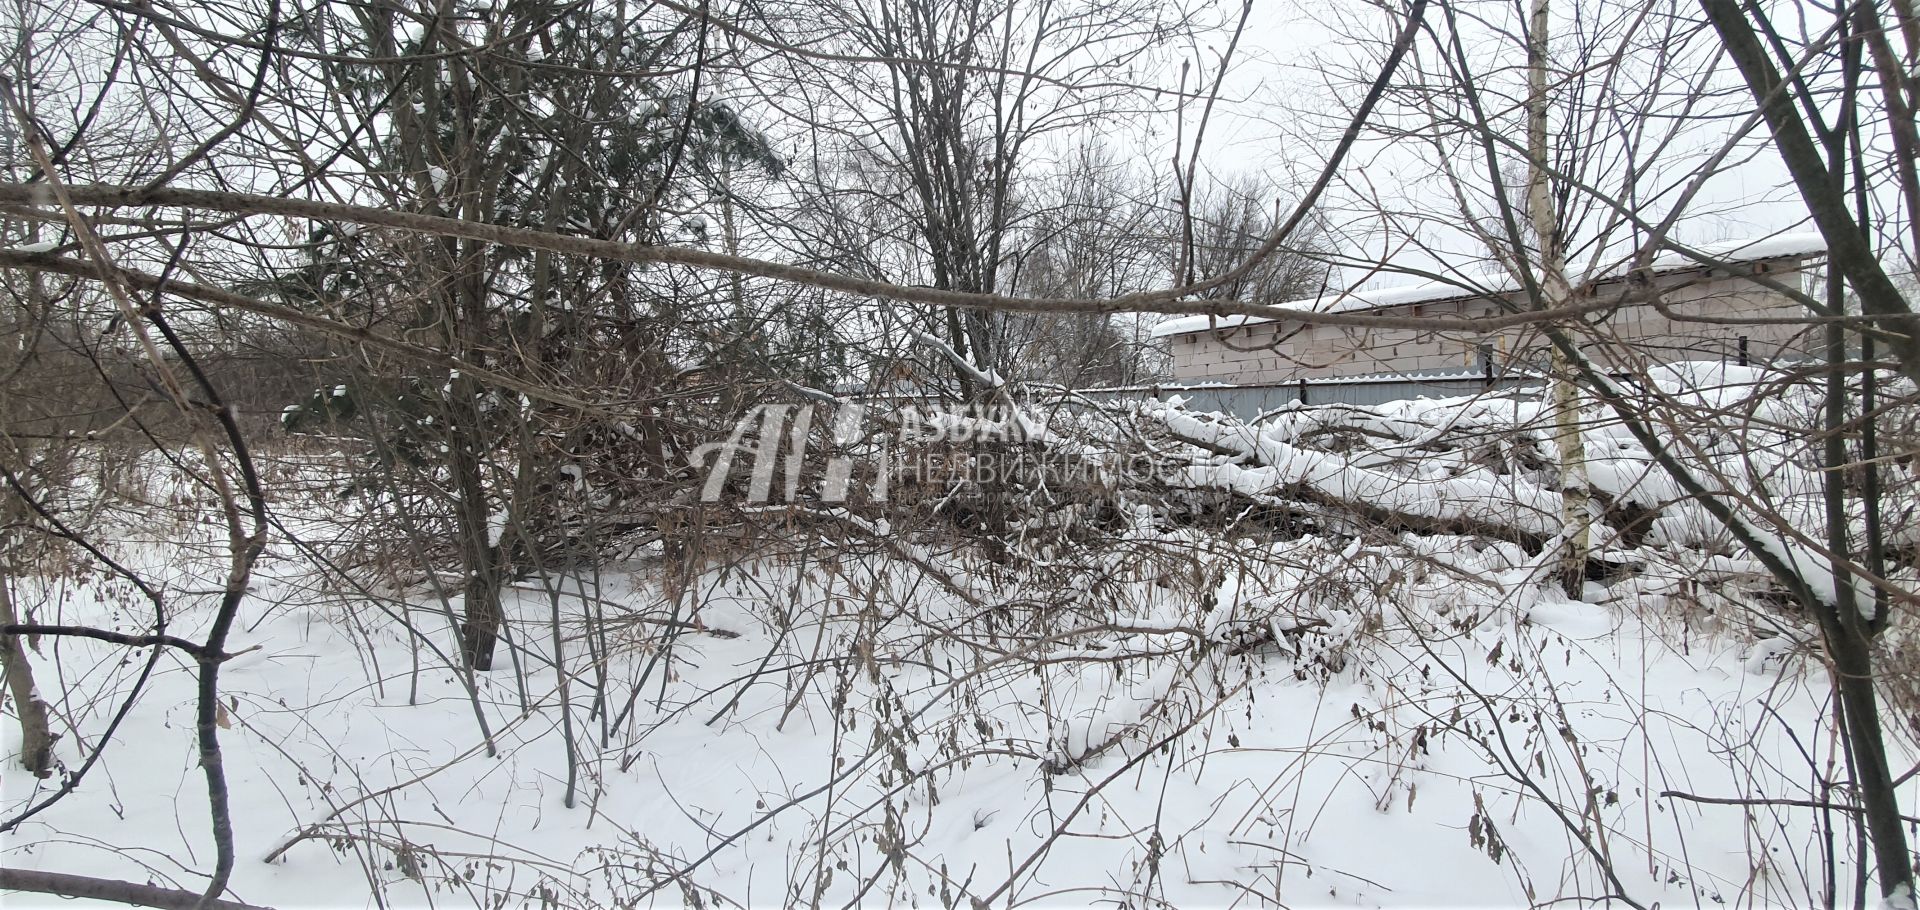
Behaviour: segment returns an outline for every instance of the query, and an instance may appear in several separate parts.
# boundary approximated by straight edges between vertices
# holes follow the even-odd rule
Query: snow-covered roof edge
[[[1371,310],[1400,305],[1509,293],[1520,289],[1519,283],[1503,269],[1461,275],[1458,282],[1429,281],[1372,291],[1351,291],[1286,302],[1277,306],[1306,313],[1339,313]],[[1827,253],[1827,243],[1819,233],[1770,234],[1766,237],[1702,245],[1694,248],[1704,257],[1730,263],[1747,263],[1787,258],[1807,258]],[[1274,321],[1270,317],[1239,315],[1194,315],[1163,320],[1151,330],[1151,336],[1156,338]],[[1670,251],[1654,258],[1650,268],[1657,274],[1702,267],[1695,258]],[[1462,289],[1461,284],[1477,284],[1485,292]],[[1615,274],[1587,280],[1613,280],[1623,276]]]

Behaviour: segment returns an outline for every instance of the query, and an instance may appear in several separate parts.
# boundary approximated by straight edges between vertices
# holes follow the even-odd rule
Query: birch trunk
[[[1563,244],[1548,180],[1549,157],[1547,144],[1549,0],[1532,0],[1528,41],[1528,70],[1527,133],[1528,163],[1527,208],[1539,247],[1538,272],[1541,297],[1535,304],[1544,309],[1556,309],[1568,303],[1572,293],[1566,277]],[[1552,352],[1550,368],[1554,422],[1554,438],[1561,467],[1563,539],[1561,558],[1562,583],[1569,595],[1579,597],[1590,548],[1589,482],[1573,366],[1557,347]]]

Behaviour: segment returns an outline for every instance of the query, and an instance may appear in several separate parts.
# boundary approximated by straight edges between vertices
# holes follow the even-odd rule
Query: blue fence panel
[[[1510,391],[1541,384],[1543,379],[1530,375],[1488,377],[1455,373],[1443,374],[1311,380],[1274,384],[1248,384],[1242,385],[1169,383],[1153,386],[1084,390],[1078,393],[1097,401],[1114,401],[1181,396],[1190,410],[1222,412],[1251,420],[1267,412],[1303,400],[1308,404],[1345,404],[1368,406],[1416,398],[1449,398]]]

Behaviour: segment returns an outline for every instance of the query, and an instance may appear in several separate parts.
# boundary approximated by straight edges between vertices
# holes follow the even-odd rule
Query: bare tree
[[[1846,288],[1870,321],[1858,325],[1858,341],[1850,347],[1846,323],[1829,322],[1826,337],[1829,376],[1824,467],[1831,473],[1864,460],[1869,515],[1880,506],[1872,374],[1859,392],[1850,392],[1843,374],[1852,350],[1870,364],[1876,341],[1887,343],[1907,378],[1920,378],[1920,357],[1912,299],[1893,280],[1892,273],[1913,271],[1920,252],[1920,140],[1913,117],[1920,102],[1920,21],[1910,3],[1894,3],[1890,14],[1871,1],[1836,5],[1830,21],[1810,23],[1795,35],[1774,24],[1781,10],[1704,0],[1701,7],[1771,133],[1772,142],[1830,253],[1825,313],[1836,316],[1849,312]],[[1828,547],[1833,575],[1857,574],[1863,561],[1876,570],[1871,604],[1839,584],[1832,598],[1805,598],[1818,618],[1834,672],[1882,897],[1890,902],[1914,904],[1914,867],[1882,732],[1873,642],[1886,625],[1891,601],[1905,592],[1887,589],[1878,523],[1870,518],[1866,541],[1849,539],[1847,489],[1830,476],[1825,489]]]
[[[1886,419],[1881,390],[1892,375],[1914,377],[1910,305],[1887,276],[1912,261],[1910,119],[1912,87],[1889,35],[1912,34],[1910,13],[1883,20],[1873,4],[1843,5],[1828,20],[1735,3],[1704,3],[1711,32],[1686,28],[1687,13],[1668,3],[1581,4],[1552,16],[1545,2],[1495,15],[1452,9],[1417,53],[1420,75],[1401,86],[1379,136],[1425,155],[1429,206],[1398,205],[1366,185],[1351,187],[1396,233],[1401,265],[1428,252],[1438,264],[1406,270],[1496,300],[1517,288],[1521,307],[1540,314],[1565,310],[1597,281],[1678,262],[1728,270],[1729,264],[1705,252],[1699,232],[1731,214],[1711,191],[1722,174],[1766,150],[1776,151],[1829,252],[1825,289],[1750,269],[1746,279],[1807,307],[1795,324],[1820,362],[1779,365],[1817,375],[1826,390],[1817,438],[1788,456],[1799,467],[1761,480],[1714,457],[1712,445],[1662,435],[1704,420],[1655,390],[1647,370],[1676,357],[1673,351],[1637,350],[1596,320],[1543,319],[1526,353],[1548,363],[1560,417],[1554,437],[1568,556],[1581,556],[1589,515],[1581,426],[1603,418],[1625,427],[1668,476],[1769,572],[1776,587],[1818,625],[1837,700],[1832,726],[1848,745],[1860,833],[1871,842],[1877,885],[1892,900],[1910,900],[1912,872],[1878,705],[1874,640],[1888,620],[1888,605],[1909,595],[1894,569],[1913,557],[1891,552],[1879,530],[1889,491],[1880,473],[1877,423]],[[1681,332],[1725,332],[1751,318],[1735,310],[1717,319],[1685,313],[1649,284],[1629,302],[1655,308]],[[1435,248],[1435,236],[1479,245],[1497,267],[1490,279]],[[1748,406],[1706,422],[1746,439]],[[1874,358],[1875,345],[1890,346],[1895,365]],[[1818,514],[1802,514],[1794,501],[1822,502]],[[1571,590],[1584,574],[1570,563],[1564,575]],[[1394,269],[1383,255],[1370,269]],[[1797,22],[1790,34],[1774,22]]]
[[[1155,186],[1122,164],[1108,147],[1092,144],[1080,146],[1056,173],[1030,177],[1024,207],[1030,210],[1017,244],[1010,283],[1027,295],[1045,297],[1107,297],[1142,291],[1163,283],[1166,245],[1162,213],[1154,206]],[[998,319],[990,343],[1007,354],[1005,371],[1011,378],[1059,383],[1070,387],[1134,384],[1147,375],[1137,319],[1103,314],[1065,315],[1006,315]]]
[[[907,4],[852,2],[808,6],[811,32],[841,55],[868,63],[813,65],[790,80],[769,80],[769,92],[796,80],[813,87],[821,104],[807,114],[829,156],[850,158],[848,167],[819,175],[815,198],[870,197],[888,241],[899,246],[898,262],[885,264],[889,281],[993,296],[1016,290],[1018,269],[1034,234],[1033,219],[1050,149],[1069,132],[1112,122],[1121,112],[1150,110],[1155,103],[1146,89],[1113,76],[1162,57],[1199,24],[1194,15],[1162,3],[1113,2],[1035,3],[1024,0],[916,0]],[[947,310],[931,325],[978,370],[1004,368],[991,312]]]

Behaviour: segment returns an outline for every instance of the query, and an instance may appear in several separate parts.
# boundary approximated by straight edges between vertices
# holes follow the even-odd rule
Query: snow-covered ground
[[[231,897],[266,906],[993,906],[1384,906],[1580,904],[1620,895],[1642,906],[1801,905],[1852,898],[1854,837],[1841,812],[1786,803],[1844,803],[1845,758],[1826,718],[1829,689],[1805,624],[1761,604],[1751,564],[1676,522],[1635,548],[1602,538],[1637,569],[1569,596],[1552,580],[1551,558],[1509,542],[1436,533],[1263,537],[1146,526],[1039,581],[927,543],[830,547],[803,526],[787,544],[709,564],[685,584],[658,555],[516,585],[508,599],[510,652],[469,691],[451,657],[451,615],[424,585],[390,596],[323,585],[306,553],[275,543],[231,644],[222,732],[240,855]],[[212,862],[205,792],[193,745],[193,667],[167,653],[80,789],[5,838],[6,865],[198,888]],[[143,669],[148,653],[95,641],[46,639],[32,657],[64,737],[59,758],[76,768]],[[210,614],[215,563],[181,549],[207,529],[158,517],[124,528],[121,551],[164,580],[174,599],[171,633],[190,638]],[[144,631],[151,610],[123,586],[75,574],[20,579],[17,597],[39,620]],[[1461,400],[1372,411],[1413,437],[1424,427],[1537,417]],[[1646,462],[1616,431],[1591,430],[1596,485],[1629,496]],[[1,807],[9,817],[50,790],[8,764]],[[1299,414],[1260,431],[1275,446],[1304,432]],[[1905,722],[1893,722],[1896,772],[1913,763]],[[0,752],[17,751],[18,730],[7,722]],[[1675,796],[1774,801],[1730,806]],[[53,900],[9,894],[10,907]]]

